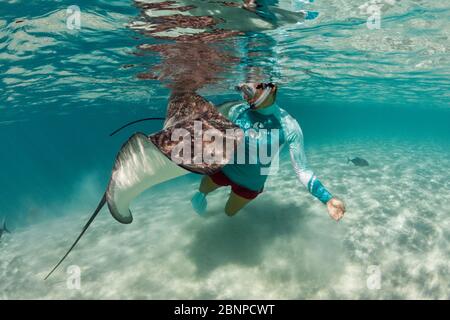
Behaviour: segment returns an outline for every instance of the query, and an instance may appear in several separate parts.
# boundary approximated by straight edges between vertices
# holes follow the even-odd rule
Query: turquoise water
[[[13,234],[5,234],[0,241],[0,298],[387,298],[448,299],[450,230],[447,205],[450,198],[450,59],[450,4],[434,1],[382,1],[380,30],[366,26],[367,12],[359,8],[365,1],[317,1],[302,5],[302,9],[319,12],[317,19],[302,21],[290,1],[268,1],[256,12],[216,1],[106,1],[40,1],[34,4],[19,0],[0,3],[0,134],[3,144],[0,162],[0,219],[5,218]],[[164,116],[170,91],[176,86],[191,87],[215,104],[239,97],[232,88],[248,78],[279,83],[278,103],[298,120],[303,130],[309,163],[325,185],[348,204],[346,216],[338,225],[329,219],[324,207],[297,182],[284,150],[280,174],[269,179],[265,193],[231,220],[222,213],[228,191],[221,190],[211,196],[209,213],[204,219],[196,215],[188,203],[200,180],[194,174],[159,185],[141,195],[131,206],[136,220],[131,226],[119,225],[105,210],[55,277],[45,283],[42,279],[70,245],[99,200],[108,181],[113,160],[122,143],[134,132],[156,133],[161,127],[161,122],[143,122],[110,137],[109,133],[126,122],[145,117]],[[82,271],[82,289],[70,291],[65,284],[67,265],[79,265]],[[80,6],[81,29],[68,30],[65,11],[71,4]],[[380,289],[369,289],[370,266],[377,266],[381,272]],[[372,164],[366,169],[346,164],[347,156],[361,156]]]

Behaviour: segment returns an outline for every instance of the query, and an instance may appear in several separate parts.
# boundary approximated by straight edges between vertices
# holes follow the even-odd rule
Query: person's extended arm
[[[323,186],[312,170],[308,168],[306,156],[304,149],[303,136],[301,129],[296,120],[289,116],[284,119],[286,129],[284,130],[286,138],[286,142],[288,143],[291,162],[298,178],[303,185],[307,188],[310,193],[324,203],[328,202],[332,197],[331,193]]]
[[[338,220],[343,216],[345,209],[343,202],[333,197],[331,193],[326,189],[310,168],[308,168],[306,156],[304,149],[303,134],[297,121],[292,116],[287,115],[283,117],[283,127],[290,154],[291,162],[298,178],[302,184],[306,187],[309,192],[327,206],[329,213],[333,219]]]

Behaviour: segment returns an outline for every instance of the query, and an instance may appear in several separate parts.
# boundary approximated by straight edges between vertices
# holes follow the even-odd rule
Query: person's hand
[[[344,202],[338,199],[333,197],[326,203],[328,212],[332,219],[336,220],[334,221],[338,221],[344,216],[345,210],[345,206]]]

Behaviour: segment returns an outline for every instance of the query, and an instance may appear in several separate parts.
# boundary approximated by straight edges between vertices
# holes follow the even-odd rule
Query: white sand
[[[209,212],[205,219],[196,215],[190,207],[189,201],[197,184],[195,177],[186,177],[147,192],[132,205],[135,221],[130,225],[122,225],[116,222],[104,211],[60,269],[47,282],[42,279],[70,245],[90,212],[79,212],[38,224],[5,236],[0,243],[0,298],[39,299],[65,298],[174,299],[222,298],[226,299],[333,298],[343,299],[354,298],[379,298],[450,299],[449,288],[450,229],[449,225],[450,179],[450,155],[448,150],[431,145],[373,143],[369,145],[350,143],[338,146],[307,149],[311,165],[331,191],[346,200],[348,212],[344,220],[337,224],[329,218],[323,205],[308,194],[293,177],[289,162],[284,161],[279,175],[271,177],[266,187],[266,192],[234,218],[226,217],[222,211],[227,191],[222,189],[209,197]],[[78,265],[81,269],[81,290],[67,289],[68,265]],[[375,264],[381,272],[380,290],[367,288],[368,268]],[[372,164],[367,169],[346,165],[346,155],[360,155]]]

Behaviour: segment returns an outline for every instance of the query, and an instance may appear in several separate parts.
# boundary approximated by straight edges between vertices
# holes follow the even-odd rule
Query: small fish
[[[369,165],[368,161],[364,159],[359,157],[352,158],[354,159],[347,158],[347,163],[351,162],[356,166],[369,166]]]
[[[5,232],[8,233],[12,233],[7,229],[6,225],[6,221],[3,222],[3,227],[0,228],[0,240],[2,236]]]

